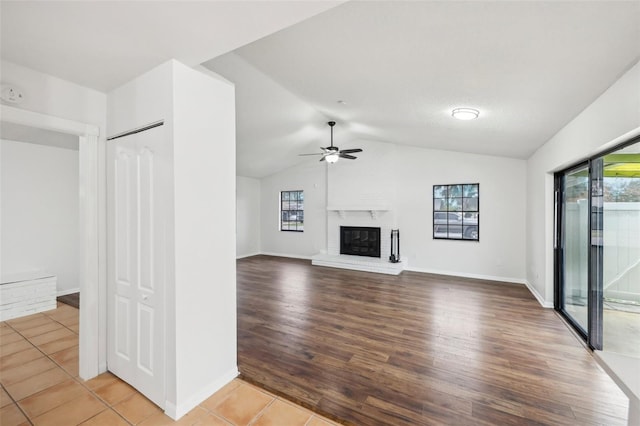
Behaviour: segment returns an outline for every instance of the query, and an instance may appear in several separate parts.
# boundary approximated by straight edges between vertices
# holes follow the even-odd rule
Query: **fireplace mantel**
[[[383,205],[378,206],[328,206],[326,211],[333,211],[337,213],[343,220],[345,217],[347,212],[369,212],[372,218],[372,219],[376,219],[380,212],[385,212],[391,210],[389,206]]]

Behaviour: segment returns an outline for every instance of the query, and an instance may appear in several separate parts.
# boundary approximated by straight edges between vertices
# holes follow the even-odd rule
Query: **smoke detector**
[[[0,99],[5,102],[13,104],[20,104],[24,99],[24,95],[22,91],[16,87],[11,85],[5,85],[1,85]]]

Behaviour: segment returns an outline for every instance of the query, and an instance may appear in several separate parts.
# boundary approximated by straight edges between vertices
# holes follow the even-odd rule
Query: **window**
[[[449,239],[479,241],[479,184],[433,185],[433,239]]]
[[[304,228],[304,197],[302,189],[295,191],[281,191],[280,196],[280,231],[288,231],[303,232]]]

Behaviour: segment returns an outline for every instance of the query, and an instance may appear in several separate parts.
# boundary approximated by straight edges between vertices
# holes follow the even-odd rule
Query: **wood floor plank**
[[[568,425],[624,424],[628,400],[553,310],[543,309],[524,286],[470,279],[404,272],[399,277],[311,266],[309,261],[256,255],[237,262],[238,322],[238,363],[242,376],[274,392],[346,424],[363,425],[491,425],[495,424]]]

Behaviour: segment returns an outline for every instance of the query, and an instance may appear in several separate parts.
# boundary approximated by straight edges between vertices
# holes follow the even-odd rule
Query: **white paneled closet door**
[[[165,368],[164,331],[165,295],[164,249],[166,245],[164,227],[166,220],[164,213],[169,210],[166,181],[171,178],[168,168],[170,154],[166,148],[164,125],[108,141],[108,258],[108,369],[134,387],[157,405],[164,408],[165,398]]]

